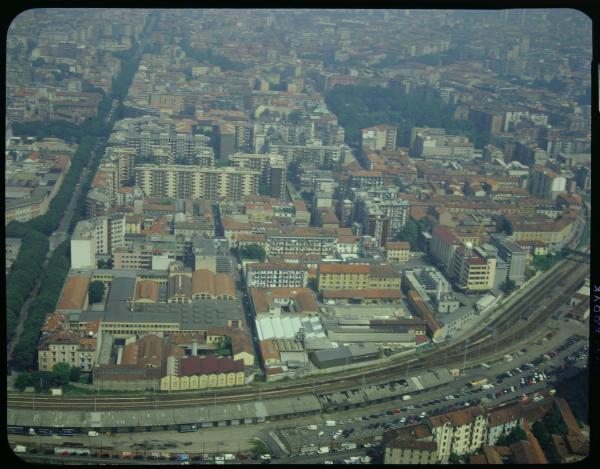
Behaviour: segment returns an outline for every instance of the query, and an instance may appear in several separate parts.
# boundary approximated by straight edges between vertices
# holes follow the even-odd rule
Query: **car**
[[[510,392],[515,392],[515,390],[514,386],[511,386],[510,388]]]
[[[447,401],[448,400],[452,400],[456,398],[452,395],[450,395],[446,396]]]

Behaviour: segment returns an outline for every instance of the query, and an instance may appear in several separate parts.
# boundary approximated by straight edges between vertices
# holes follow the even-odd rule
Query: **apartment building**
[[[385,431],[383,435],[382,445],[384,449],[384,464],[436,464],[438,451],[437,443],[433,440],[433,436],[428,426],[424,424],[417,424],[395,430]]]
[[[409,218],[410,210],[410,206],[409,202],[400,198],[400,191],[396,188],[383,187],[364,191],[352,189],[350,193],[350,198],[354,201],[355,206],[352,220],[361,224],[363,229],[363,234],[368,234],[373,238],[377,246],[384,246],[389,240],[397,235],[405,226]]]
[[[372,150],[394,150],[396,145],[397,128],[385,125],[380,125],[367,128],[361,130],[362,138],[362,145]]]
[[[99,321],[90,322],[79,328],[69,322],[68,314],[57,312],[46,315],[42,329],[42,334],[37,346],[38,366],[39,371],[50,371],[58,363],[65,363],[72,367],[77,367],[84,371],[91,371],[97,357],[97,351],[101,342],[98,338]],[[87,299],[87,283],[78,281],[68,286],[75,291],[64,292],[61,301],[66,308],[71,298],[65,298],[73,295],[78,298],[83,296]],[[68,280],[73,279],[69,276]]]
[[[517,285],[521,285],[525,279],[525,271],[527,263],[527,252],[517,244],[510,238],[500,235],[502,234],[494,233],[490,235],[491,242],[498,250],[498,255],[508,266],[507,278],[514,281]]]
[[[266,235],[267,239],[266,246],[267,256],[287,254],[317,254],[323,257],[334,255],[336,248],[337,235],[333,231],[325,229],[308,227],[287,227],[278,229],[267,229]]]
[[[318,268],[318,291],[327,290],[367,289],[369,284],[370,268],[368,265],[338,264],[320,264]]]
[[[268,144],[268,152],[280,155],[284,157],[286,164],[295,161],[322,169],[326,169],[337,168],[344,159],[346,152],[350,150],[344,145],[322,145],[316,142],[309,143],[302,145],[278,144]]]
[[[300,264],[276,263],[252,263],[247,265],[246,277],[247,287],[259,287],[263,288],[278,287],[303,288],[307,286],[308,282],[308,266]]]
[[[457,288],[468,291],[483,291],[488,290],[494,287],[494,283],[497,259],[491,256],[482,249],[474,247],[469,243],[457,248],[454,254],[452,263],[451,274],[455,281]]]
[[[501,436],[505,436],[512,432],[516,428],[522,426],[524,418],[521,403],[510,405],[488,411],[488,427],[486,440],[486,444],[490,446],[495,446]]]
[[[389,241],[385,244],[386,254],[386,261],[407,262],[410,258],[410,243],[406,242],[389,242]]]
[[[440,159],[444,160],[461,159],[469,159],[473,157],[474,146],[465,136],[446,135],[444,129],[434,129],[422,128],[415,131],[414,136],[414,141],[411,147],[411,153],[414,157],[430,159]]]
[[[71,268],[96,268],[96,254],[108,254],[112,253],[113,249],[124,246],[125,234],[125,214],[118,213],[107,216],[98,217],[78,222],[71,237]]]
[[[560,219],[543,223],[539,222],[534,222],[526,217],[514,216],[515,217],[507,216],[506,219],[509,223],[512,229],[512,239],[520,245],[530,242],[535,241],[543,243],[552,248],[559,247],[569,240],[576,225],[576,218],[571,216],[564,216]]]
[[[374,265],[373,266],[357,264],[320,264],[318,268],[318,287],[319,291],[328,290],[361,290],[365,289],[382,290],[396,290],[399,292],[401,284],[401,274],[388,264]]]
[[[433,229],[430,245],[430,252],[441,264],[446,273],[451,274],[454,254],[458,246],[468,242],[478,246],[480,237],[475,233],[469,232],[459,232],[458,230],[439,224]]]
[[[476,451],[485,443],[487,417],[484,409],[480,405],[458,410],[435,416],[428,417],[426,421],[432,434],[438,450],[437,455],[438,461],[444,464],[448,463],[449,458],[452,453],[459,456]]]
[[[259,188],[260,172],[246,169],[226,167],[222,168],[205,168],[183,165],[176,165],[166,166],[145,164],[137,166],[135,170],[136,183],[143,191],[146,196],[159,197],[186,198],[217,199],[225,198],[232,199],[240,199],[244,196],[258,193]]]
[[[231,157],[234,167],[237,167],[260,172],[260,182],[262,191],[267,195],[274,198],[281,199],[286,197],[286,173],[287,169],[285,161],[282,156],[275,154],[258,154],[234,153]]]
[[[549,199],[556,200],[559,194],[566,191],[566,185],[567,181],[565,177],[559,175],[555,172],[549,169],[539,165],[535,165],[531,171],[529,179],[529,190],[532,195],[544,199]]]

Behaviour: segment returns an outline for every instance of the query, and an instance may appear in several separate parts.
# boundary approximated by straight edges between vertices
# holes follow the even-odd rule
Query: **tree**
[[[24,373],[19,373],[19,374],[16,379],[14,385],[14,387],[20,391],[22,391],[27,387],[32,386],[32,376],[30,373],[22,372]]]
[[[506,293],[507,294],[509,294],[516,289],[516,285],[515,281],[511,279],[507,279],[506,281],[501,284],[500,289]]]
[[[453,453],[451,453],[449,457],[449,464],[461,464],[461,460],[459,456],[457,454]]]
[[[88,289],[89,299],[90,303],[97,303],[101,301],[104,295],[105,288],[103,282],[99,281],[92,281]]]
[[[69,377],[69,381],[74,382],[78,382],[80,379],[81,375],[81,371],[79,367],[73,366],[72,366],[70,370]]]
[[[53,366],[52,372],[56,377],[59,384],[64,386],[69,383],[69,379],[71,370],[71,368],[68,364],[64,363],[58,363]]]
[[[503,435],[497,440],[496,445],[499,446],[509,446],[515,442],[527,440],[527,436],[524,430],[520,427],[515,427],[511,432],[506,435]]]
[[[257,244],[249,244],[240,248],[240,254],[242,258],[256,259],[260,261],[260,262],[264,262],[266,255],[264,248]]]
[[[218,345],[217,354],[222,357],[230,357],[232,354],[232,341],[231,337],[227,336],[226,335],[225,339],[221,340]]]
[[[404,227],[402,231],[400,231],[396,237],[398,241],[407,241],[410,243],[412,250],[417,248],[418,227],[416,223],[411,219],[409,219]]]

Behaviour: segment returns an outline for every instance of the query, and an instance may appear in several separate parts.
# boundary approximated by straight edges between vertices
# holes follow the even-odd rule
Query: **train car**
[[[197,430],[197,429],[196,425],[192,425],[190,424],[188,425],[180,425],[178,429],[178,432],[182,433],[189,432],[196,432]]]
[[[25,427],[19,426],[7,426],[7,433],[10,434],[24,434],[27,432],[26,431]]]
[[[59,435],[64,436],[70,436],[75,434],[75,430],[72,428],[63,428],[58,431],[58,433]]]
[[[53,429],[45,428],[41,428],[39,429],[38,430],[38,434],[41,436],[51,436],[54,434],[52,430]]]

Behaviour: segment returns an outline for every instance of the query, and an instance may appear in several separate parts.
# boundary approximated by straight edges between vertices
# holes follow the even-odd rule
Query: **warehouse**
[[[369,343],[367,344],[354,344],[347,346],[339,347],[327,350],[318,350],[310,353],[309,356],[312,362],[320,369],[353,364],[380,358],[380,353],[378,347],[373,344]]]

